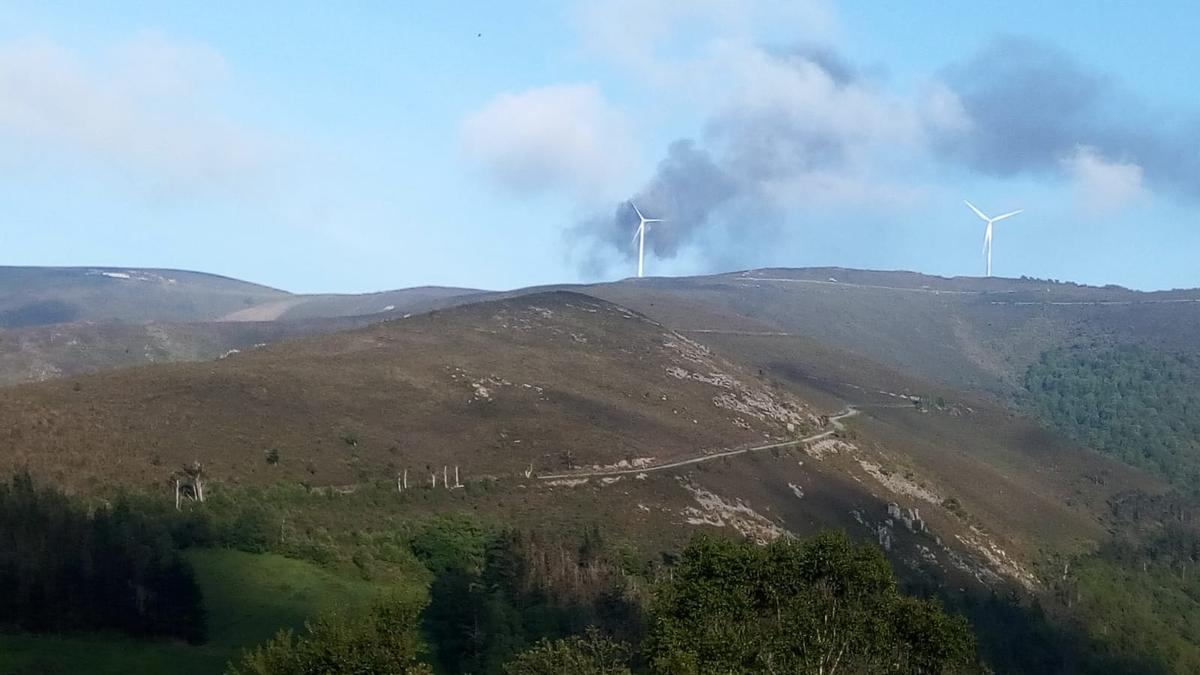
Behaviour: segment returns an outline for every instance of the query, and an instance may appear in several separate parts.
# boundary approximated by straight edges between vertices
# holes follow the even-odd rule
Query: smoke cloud
[[[708,234],[724,240],[767,240],[785,224],[787,207],[802,201],[835,202],[842,199],[892,200],[905,192],[877,179],[871,171],[876,148],[918,143],[923,133],[918,105],[886,96],[832,50],[803,48],[775,52],[744,46],[728,46],[713,59],[724,67],[731,85],[727,100],[707,119],[700,138],[682,138],[672,142],[651,179],[629,198],[648,217],[667,221],[653,226],[646,247],[656,258],[673,258],[687,245]],[[572,230],[575,236],[630,259],[637,251],[630,241],[639,220],[628,200],[615,206],[612,211],[584,219]],[[712,260],[728,258],[728,250],[705,255]],[[737,227],[737,237],[722,236]]]
[[[968,128],[937,139],[935,145],[941,156],[983,173],[1002,177],[1023,173],[1057,172],[1077,166],[1072,160],[1080,147],[1117,162],[1140,167],[1148,184],[1191,198],[1200,198],[1200,160],[1193,151],[1200,142],[1200,115],[1193,111],[1153,110],[1108,79],[1081,64],[1062,51],[1028,38],[1001,38],[968,61],[948,69],[945,78],[971,122]]]

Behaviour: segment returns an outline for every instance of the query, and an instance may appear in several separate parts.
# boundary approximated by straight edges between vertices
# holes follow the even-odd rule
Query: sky
[[[647,232],[647,275],[700,274],[767,266],[905,269],[940,275],[983,275],[983,223],[962,204],[967,199],[991,215],[1023,208],[1023,214],[996,224],[993,273],[1153,289],[1200,286],[1200,132],[1199,3],[1102,1],[838,2],[831,0],[632,0],[469,2],[31,2],[0,0],[0,264],[191,268],[301,292],[358,292],[432,284],[492,289],[624,278],[636,273],[633,201],[650,217],[664,218]]]

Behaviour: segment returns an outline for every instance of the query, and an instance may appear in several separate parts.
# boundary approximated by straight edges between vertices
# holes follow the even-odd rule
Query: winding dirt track
[[[830,418],[831,428],[819,433],[800,439],[702,455],[661,464],[627,469],[570,472],[557,474],[543,474],[536,477],[542,480],[550,480],[616,476],[656,472],[747,453],[797,445],[816,441],[827,438],[845,427],[840,421],[860,413],[857,408],[850,406],[837,415]]]

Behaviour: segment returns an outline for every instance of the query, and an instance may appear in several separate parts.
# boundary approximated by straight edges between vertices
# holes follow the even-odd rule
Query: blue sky
[[[362,291],[428,284],[497,288],[624,277],[633,272],[632,227],[618,203],[633,196],[671,221],[651,236],[648,274],[690,274],[767,265],[836,265],[970,275],[982,274],[982,226],[961,203],[965,197],[993,213],[1024,207],[1026,214],[997,225],[994,272],[1148,288],[1199,286],[1200,114],[1195,67],[1200,49],[1189,30],[1200,23],[1196,3],[1155,2],[1153,13],[1123,2],[869,2],[688,0],[597,0],[593,2],[423,3],[83,3],[7,2],[0,6],[0,200],[6,206],[1,264],[173,267],[221,273],[297,291]],[[671,145],[682,138],[694,151],[684,159]]]

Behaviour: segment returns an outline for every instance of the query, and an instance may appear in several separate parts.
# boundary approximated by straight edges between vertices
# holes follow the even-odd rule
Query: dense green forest
[[[607,556],[599,530],[591,527],[574,540],[570,537],[545,538],[511,529],[488,533],[465,520],[439,519],[413,539],[413,549],[436,576],[430,588],[430,604],[425,613],[425,631],[434,638],[436,660],[447,672],[500,673],[505,662],[536,639],[562,637],[582,632],[589,625],[600,626],[608,634],[636,642],[641,636],[643,622],[636,577],[626,573]]]
[[[1195,496],[1177,493],[1151,495],[1129,491],[1109,502],[1117,534],[1095,553],[1067,563],[1055,590],[1061,602],[1072,608],[1089,631],[1096,645],[1115,661],[1141,660],[1142,672],[1200,673],[1200,576],[1196,567],[1200,559],[1200,501]]]
[[[828,534],[803,542],[783,538],[768,546],[699,536],[686,548],[671,574],[648,590],[647,636],[630,643],[619,634],[631,614],[607,616],[580,608],[584,594],[599,600],[610,580],[582,554],[562,565],[562,548],[544,547],[504,532],[490,544],[504,552],[491,556],[478,550],[473,572],[446,558],[450,570],[471,575],[474,581],[440,601],[448,605],[441,613],[426,611],[425,630],[434,644],[433,659],[447,672],[534,674],[651,672],[667,674],[832,672],[954,674],[981,672],[970,627],[964,619],[946,614],[936,602],[902,596],[883,553],[875,546],[854,546],[845,535]],[[286,631],[230,668],[231,675],[300,675],[323,673],[425,673],[417,623],[418,608],[393,600],[366,616],[322,619],[298,640]],[[572,588],[565,597],[555,598],[549,588],[531,589],[526,584],[548,572]],[[589,613],[610,626],[572,630],[567,621]],[[532,631],[577,634],[528,643]],[[520,566],[545,561],[547,567],[531,576],[522,575]],[[471,544],[463,538],[443,539],[440,545]]]
[[[1049,426],[1131,465],[1148,471],[1189,490],[1200,484],[1200,357],[1165,353],[1140,346],[1122,346],[1105,350],[1078,345],[1046,352],[1025,373],[1023,403]]]
[[[83,630],[114,630],[137,636],[171,636],[199,642],[204,637],[204,618],[200,595],[192,573],[163,522],[135,509],[126,501],[88,511],[53,489],[36,487],[28,474],[20,474],[0,486],[0,626],[38,632],[57,632]]]
[[[1111,501],[1114,537],[1093,553],[1065,562],[1054,590],[1061,613],[1089,638],[1090,652],[1128,672],[1200,673],[1200,578],[1195,569],[1200,556],[1200,502],[1196,488],[1200,483],[1200,358],[1158,351],[1144,346],[1097,347],[1077,345],[1045,352],[1026,372],[1023,404],[1052,428],[1177,485],[1180,492],[1154,496],[1132,491]]]

